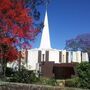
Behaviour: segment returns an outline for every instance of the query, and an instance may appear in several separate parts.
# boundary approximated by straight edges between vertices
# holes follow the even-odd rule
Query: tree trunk
[[[21,67],[21,52],[20,50],[19,55],[18,66],[19,69],[18,69],[20,73]]]
[[[6,77],[6,71],[7,61],[5,57],[3,56],[4,54],[4,50],[2,48],[1,52],[2,56],[1,59],[1,63],[0,61],[1,65],[1,76]]]
[[[5,58],[3,61],[3,69],[2,67],[3,71],[3,76],[6,77],[6,72],[7,62]]]

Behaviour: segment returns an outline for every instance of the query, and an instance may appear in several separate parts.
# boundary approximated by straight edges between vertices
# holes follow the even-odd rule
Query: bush
[[[14,72],[16,73],[11,75],[13,76],[9,79],[8,80],[8,81],[13,82],[26,83],[34,83],[40,80],[39,79],[38,76],[37,78],[34,72],[33,71],[29,71],[25,69],[23,69],[20,71]]]
[[[74,87],[85,88],[89,88],[90,90],[90,63],[88,62],[83,62],[77,65],[75,71],[76,69],[77,77],[71,78],[73,79],[66,80],[66,86]]]
[[[54,86],[58,85],[57,81],[54,79],[52,78],[48,79],[50,78],[45,78],[41,77],[39,83],[38,81],[39,84],[48,85]]]
[[[14,74],[14,72],[12,68],[8,68],[7,66],[6,71],[5,73],[6,77],[11,77],[12,74]]]
[[[41,78],[37,77],[36,77],[35,73],[32,71],[30,71],[26,69],[23,67],[22,67],[20,71],[16,71],[16,72],[11,69],[12,68],[7,68],[6,75],[8,78],[7,77],[6,81],[11,82],[25,83],[30,83],[39,84],[46,85],[50,85],[54,86],[57,85],[57,81],[56,80],[52,78],[53,79],[49,79],[40,77]]]
[[[65,86],[72,87],[79,87],[79,81],[80,83],[79,77],[74,77],[76,78],[70,79],[65,80]]]
[[[29,71],[25,69],[21,69],[23,70],[19,72],[17,72],[14,74],[11,75],[13,76],[6,81],[12,82],[25,83],[31,83],[32,85],[32,83],[36,84],[49,85],[53,86],[57,85],[57,81],[54,79],[40,78],[36,77],[35,73],[33,71]]]
[[[90,63],[88,62],[82,62],[84,63],[80,63],[76,68],[77,76],[79,77],[80,81],[80,87],[85,88],[90,88]]]

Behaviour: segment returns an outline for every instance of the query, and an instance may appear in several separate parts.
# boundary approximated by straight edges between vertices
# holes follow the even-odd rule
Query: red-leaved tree
[[[0,2],[0,57],[1,61],[0,61],[3,65],[1,66],[5,67],[5,64],[3,63],[7,63],[9,61],[11,62],[15,60],[19,57],[18,54],[19,56],[18,52],[17,47],[19,44],[19,49],[23,48],[22,47],[24,48],[31,47],[30,43],[28,43],[28,39],[30,41],[34,40],[36,36],[40,30],[34,27],[33,24],[34,22],[33,18],[30,14],[32,11],[33,10],[25,6],[26,4],[25,0],[0,0],[1,4]]]

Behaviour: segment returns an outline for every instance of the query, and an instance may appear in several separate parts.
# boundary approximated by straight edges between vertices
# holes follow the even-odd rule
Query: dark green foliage
[[[9,80],[10,82],[14,82],[25,83],[34,83],[38,81],[40,79],[36,77],[34,72],[33,71],[29,71],[25,69],[20,70],[22,71],[16,72],[14,72],[16,73],[12,75],[12,76]]]
[[[15,73],[12,68],[8,68],[7,66],[6,71],[5,73],[6,77],[11,77],[11,75]]]
[[[57,81],[55,79],[51,78],[50,79],[48,78],[40,77],[36,77],[35,73],[32,71],[30,71],[26,69],[22,66],[21,70],[19,71],[13,71],[13,69],[9,68],[6,69],[6,78],[4,79],[2,79],[2,81],[13,82],[24,83],[28,83],[33,84],[31,83],[36,84],[49,85],[54,86],[58,85]]]
[[[50,79],[48,80],[47,80],[46,84],[48,85],[52,85],[53,86],[57,85],[57,83],[55,79]]]
[[[84,62],[80,64],[76,67],[77,74],[80,80],[80,87],[85,87],[90,88],[90,63],[86,62]]]
[[[80,82],[79,79],[79,77],[76,77],[72,79],[67,79],[65,82],[65,86],[72,87],[80,87],[78,86]]]
[[[76,75],[77,73],[76,77],[72,78],[73,79],[66,80],[66,84],[65,82],[66,86],[75,87],[85,88],[89,88],[90,90],[90,63],[88,62],[83,62],[79,64],[76,66]]]
[[[57,81],[54,79],[52,78],[48,79],[50,78],[45,78],[41,77],[38,83],[40,84],[47,85],[55,86],[58,85]]]

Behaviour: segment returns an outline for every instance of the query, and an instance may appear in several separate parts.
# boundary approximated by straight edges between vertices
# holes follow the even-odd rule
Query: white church
[[[80,63],[85,61],[89,61],[88,54],[87,52],[76,51],[72,51],[62,50],[54,49],[51,47],[50,38],[49,30],[48,19],[47,10],[45,14],[44,27],[42,33],[41,41],[40,46],[39,48],[31,49],[26,51],[28,52],[26,56],[27,58],[27,66],[26,64],[27,69],[32,70],[37,70],[39,66],[40,63],[43,62],[50,61],[48,62],[54,61],[52,62],[60,64],[63,63],[69,63],[76,62]]]
[[[40,70],[40,66],[41,62],[54,62],[56,64],[70,63],[74,63],[75,62],[80,63],[86,61],[88,62],[89,61],[88,54],[87,52],[76,51],[72,51],[62,50],[54,49],[51,47],[50,38],[49,30],[48,19],[47,10],[45,14],[44,27],[42,33],[41,41],[40,46],[39,48],[32,49],[25,51],[27,50],[22,51],[22,54],[24,54],[23,56],[26,58],[22,59],[22,63],[24,63],[25,67],[29,70],[33,70],[37,71]],[[18,65],[17,66],[18,62],[16,61],[12,63],[8,63],[7,66],[9,67],[16,68]]]

